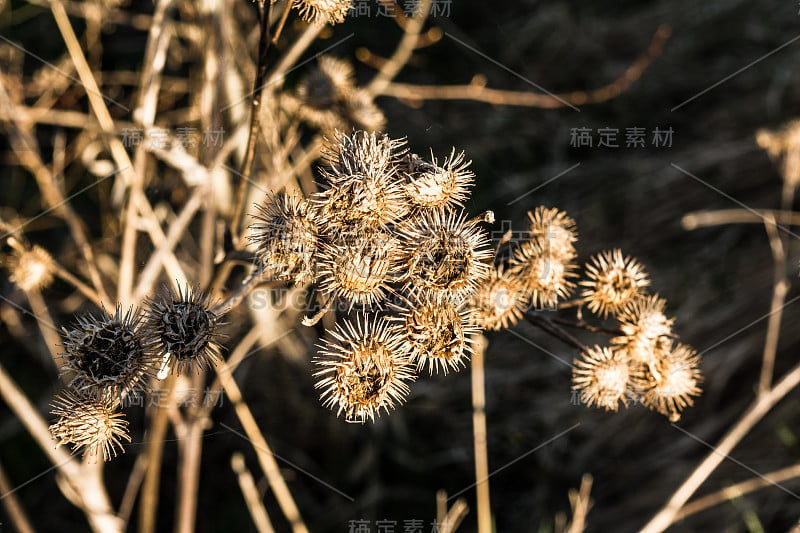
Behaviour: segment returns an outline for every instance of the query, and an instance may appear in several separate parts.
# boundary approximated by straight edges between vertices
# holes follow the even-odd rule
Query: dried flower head
[[[504,272],[502,268],[492,268],[490,277],[482,283],[471,299],[478,325],[483,328],[493,330],[498,330],[506,328],[517,323],[531,303],[532,296],[525,284],[514,272]]]
[[[106,461],[116,456],[118,449],[124,451],[122,441],[131,441],[127,432],[128,424],[122,413],[116,412],[116,404],[111,401],[84,396],[68,391],[55,398],[52,413],[58,420],[49,427],[53,437],[59,440],[58,445],[73,444],[76,450],[83,448],[83,456]]]
[[[554,208],[548,208],[544,206],[539,206],[532,212],[528,212],[530,223],[529,229],[531,241],[535,243],[551,257],[566,262],[573,260],[576,254],[574,244],[577,239],[577,233],[575,221],[564,212]]]
[[[511,267],[511,273],[523,282],[531,295],[534,306],[551,308],[556,306],[559,300],[568,296],[575,287],[575,283],[570,279],[576,277],[575,266],[570,259],[565,259],[563,255],[549,253],[535,240],[524,242],[515,249],[510,263]]]
[[[418,207],[428,209],[463,206],[463,202],[468,198],[469,190],[474,184],[474,174],[468,168],[472,161],[465,161],[463,152],[456,154],[454,148],[449,156],[440,167],[437,160],[431,153],[431,162],[426,161],[414,154],[410,154],[407,160],[407,178],[406,193],[411,201]]]
[[[639,297],[626,305],[617,315],[620,322],[620,328],[624,335],[610,339],[612,343],[622,345],[631,360],[648,365],[653,363],[657,358],[660,338],[671,336],[674,319],[666,317],[664,310],[666,302],[656,295],[644,297]]]
[[[294,6],[298,9],[300,14],[303,19],[309,22],[318,21],[333,24],[344,22],[353,0],[294,0]]]
[[[395,167],[405,152],[406,139],[392,139],[383,133],[356,130],[349,134],[339,131],[335,132],[332,139],[327,139],[323,146],[322,153],[327,166],[323,171],[329,182],[334,185],[339,185],[363,176],[375,178],[380,177],[388,177],[393,178],[396,172]]]
[[[89,315],[79,318],[74,326],[69,330],[64,329],[65,334],[62,373],[69,386],[83,395],[105,400],[120,400],[141,384],[142,377],[153,372],[154,358],[150,352],[147,340],[138,329],[140,319],[135,311],[131,310],[124,312],[118,307],[113,318],[104,309],[100,317]]]
[[[673,423],[679,420],[681,411],[688,406],[694,405],[692,397],[698,396],[701,392],[700,385],[702,378],[698,368],[699,357],[691,347],[679,343],[672,349],[672,342],[667,342],[660,348],[657,360],[651,365],[643,365],[640,375],[635,379],[636,387],[642,394],[644,403],[649,407],[668,417]]]
[[[453,211],[432,210],[423,212],[406,222],[399,230],[403,241],[405,278],[406,288],[413,295],[424,294],[438,299],[445,298],[458,298],[468,296],[476,291],[480,283],[490,276],[492,252],[489,248],[489,239],[485,232],[479,228],[477,219],[466,219],[466,214]]]
[[[396,165],[404,141],[394,141],[381,134],[358,131],[349,136],[337,133],[334,143],[326,147],[325,156],[329,166],[322,170],[330,185],[329,189],[316,195],[315,200],[320,206],[321,223],[336,226],[355,224],[386,227],[395,223],[406,215],[409,209],[402,185],[398,178]]]
[[[475,337],[480,334],[480,328],[476,326],[472,311],[467,306],[448,300],[421,299],[400,310],[398,319],[400,330],[404,332],[410,350],[412,362],[416,362],[418,371],[427,366],[430,373],[438,372],[440,367],[445,375],[451,369],[457,371],[464,366],[470,355]]]
[[[319,354],[314,363],[320,368],[314,376],[320,378],[315,387],[322,390],[321,397],[325,406],[336,409],[337,416],[343,412],[347,421],[364,423],[368,417],[373,422],[376,414],[380,415],[381,410],[388,411],[403,402],[409,391],[408,382],[414,378],[413,368],[410,363],[404,337],[384,318],[370,318],[364,314],[353,322],[347,320],[338,325],[319,346]]]
[[[347,61],[330,56],[324,55],[318,58],[317,66],[301,79],[296,90],[297,96],[304,104],[319,110],[326,110],[332,108],[341,100],[343,92],[353,88],[353,66]]]
[[[165,359],[174,361],[174,368],[179,374],[185,367],[192,371],[211,367],[220,356],[219,349],[219,317],[210,310],[209,297],[188,288],[175,290],[165,287],[157,297],[148,302],[146,327],[150,342]]]
[[[53,262],[51,257],[46,250],[38,246],[33,246],[31,249],[20,252],[16,252],[9,258],[8,267],[10,274],[9,279],[24,291],[39,290],[43,289],[51,283],[53,279]]]
[[[265,269],[277,278],[293,280],[297,285],[303,285],[312,281],[314,277],[314,256],[317,246],[317,235],[315,214],[310,204],[299,196],[283,194],[278,196],[268,195],[264,206],[257,206],[258,213],[255,217],[256,221],[251,227],[250,241],[256,246],[256,253]]]
[[[383,129],[386,122],[386,118],[382,111],[375,105],[372,94],[365,90],[356,88],[344,91],[342,95],[343,99],[344,115],[353,127],[365,130],[371,132],[376,132]]]
[[[390,235],[378,229],[360,228],[349,228],[334,233],[322,246],[318,256],[320,290],[335,297],[342,298],[353,304],[374,304],[383,299],[391,283],[397,276],[399,254],[398,241]]]
[[[625,355],[617,351],[607,347],[594,346],[581,354],[575,361],[572,375],[573,385],[573,390],[579,391],[581,402],[589,406],[596,406],[609,411],[617,411],[620,403],[627,406],[627,396],[630,389],[631,378],[628,364]]]
[[[642,289],[649,285],[650,281],[642,265],[632,258],[623,256],[620,250],[616,249],[611,251],[605,251],[591,258],[590,262],[586,266],[586,280],[579,283],[585,287],[581,295],[586,301],[590,310],[605,317],[610,313],[615,314],[640,294]]]

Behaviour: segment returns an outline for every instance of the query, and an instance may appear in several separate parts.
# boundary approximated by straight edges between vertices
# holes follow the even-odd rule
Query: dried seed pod
[[[158,296],[148,302],[146,321],[146,333],[151,344],[167,363],[173,360],[175,370],[180,374],[185,368],[194,371],[211,367],[220,359],[220,348],[219,317],[210,310],[209,297],[188,288],[175,290],[165,287]]]
[[[399,315],[396,319],[400,330],[404,335],[410,351],[412,362],[416,363],[419,371],[427,365],[429,373],[438,373],[440,367],[445,375],[451,369],[457,371],[463,368],[473,350],[474,339],[482,332],[475,322],[472,310],[464,304],[452,301],[423,298],[399,309]]]
[[[698,368],[699,357],[691,347],[679,343],[673,348],[670,340],[661,346],[657,353],[657,357],[653,365],[641,365],[641,371],[634,381],[637,390],[642,395],[644,403],[650,408],[668,417],[673,423],[679,420],[681,411],[688,406],[694,405],[692,397],[697,396],[701,393],[700,385],[702,378]]]
[[[513,272],[504,272],[502,268],[492,268],[490,277],[482,283],[471,299],[478,325],[483,328],[493,330],[498,330],[506,328],[517,323],[531,304],[532,295],[520,277]]]
[[[65,334],[62,373],[69,386],[83,395],[93,397],[107,401],[120,400],[142,384],[143,375],[154,373],[155,360],[151,352],[147,340],[138,329],[140,318],[133,309],[124,313],[118,306],[113,318],[104,309],[100,317],[89,315],[79,318],[74,326],[69,330],[64,329]]]
[[[50,426],[50,431],[54,438],[59,439],[59,445],[73,444],[76,450],[83,448],[83,456],[106,461],[116,456],[118,449],[124,451],[122,441],[131,442],[127,432],[128,424],[122,413],[115,412],[118,405],[109,400],[83,396],[70,390],[55,397],[52,413],[58,420]]]
[[[472,161],[465,161],[463,152],[456,154],[454,149],[440,167],[437,160],[431,153],[431,162],[426,161],[414,154],[409,155],[407,162],[407,183],[405,188],[407,196],[416,206],[426,209],[453,207],[462,207],[469,195],[469,190],[474,184],[474,174],[468,168]]]
[[[318,58],[316,67],[299,81],[296,91],[297,97],[306,105],[318,110],[330,110],[341,100],[343,93],[353,87],[353,66],[347,61],[330,56],[324,55]]]
[[[622,346],[629,358],[635,362],[650,365],[655,362],[658,356],[658,348],[662,338],[671,337],[674,319],[666,317],[664,310],[666,302],[656,295],[645,297],[639,297],[626,305],[618,315],[623,336],[612,338],[611,342]]]
[[[581,402],[589,406],[596,406],[609,411],[617,411],[620,403],[627,405],[628,395],[631,390],[631,377],[628,363],[624,354],[607,347],[594,346],[581,354],[574,362],[572,379],[573,383],[573,389],[579,392]]]
[[[348,135],[337,130],[332,139],[327,139],[322,150],[322,154],[327,166],[322,171],[330,183],[334,186],[365,177],[372,178],[382,178],[386,181],[390,181],[395,178],[396,166],[406,150],[406,139],[391,139],[387,134],[375,132],[355,131]]]
[[[586,280],[579,282],[585,288],[582,293],[582,297],[587,301],[587,305],[590,310],[605,317],[610,313],[615,314],[621,310],[624,306],[640,295],[642,289],[650,284],[647,274],[641,264],[629,257],[624,257],[619,249],[605,251],[591,258],[590,262],[586,266]]]
[[[575,283],[570,279],[576,277],[574,264],[569,260],[565,259],[563,254],[553,254],[542,248],[537,241],[532,240],[523,243],[514,250],[510,263],[511,267],[511,273],[523,282],[532,295],[533,304],[537,307],[546,307],[551,308],[557,306],[558,300],[565,298],[575,289]]]
[[[258,213],[255,217],[256,221],[251,227],[250,239],[256,248],[256,253],[265,270],[277,278],[293,280],[297,285],[304,285],[314,280],[314,259],[317,246],[317,235],[315,214],[310,204],[299,196],[283,194],[279,196],[269,195],[264,205],[258,207]]]
[[[351,6],[352,0],[294,0],[293,6],[297,8],[302,18],[309,22],[318,21],[333,24],[340,23],[344,21]]]
[[[15,251],[9,258],[7,267],[10,273],[9,279],[24,291],[37,290],[41,290],[49,285],[53,279],[53,260],[47,251],[38,246],[33,246],[31,249],[20,252]]]
[[[450,211],[433,210],[422,212],[399,228],[405,254],[403,263],[405,287],[409,293],[415,296],[425,295],[438,299],[465,297],[475,292],[480,284],[490,276],[492,252],[489,248],[489,238],[479,226],[476,219],[466,219],[466,214]]]
[[[328,331],[328,336],[319,346],[319,355],[314,361],[319,369],[314,375],[318,380],[315,388],[322,389],[321,398],[325,406],[336,410],[337,416],[343,412],[347,421],[364,423],[367,419],[374,421],[376,414],[380,415],[381,410],[388,411],[404,401],[409,391],[407,382],[413,380],[414,374],[403,336],[386,319],[364,316],[337,325],[334,331]]]
[[[343,113],[345,117],[352,126],[370,132],[376,132],[382,130],[386,123],[386,118],[383,112],[375,104],[372,96],[368,91],[361,89],[353,88],[343,92],[342,96],[343,108]]]
[[[383,299],[392,281],[398,277],[398,266],[399,254],[398,241],[390,235],[378,229],[353,227],[334,232],[321,246],[318,257],[319,279],[320,290],[335,297],[344,299],[351,303],[351,308],[355,304],[374,304]]]
[[[554,208],[548,208],[544,206],[539,206],[532,212],[528,212],[530,237],[533,242],[550,257],[565,263],[572,261],[576,255],[574,244],[577,239],[577,233],[575,221],[564,212]]]

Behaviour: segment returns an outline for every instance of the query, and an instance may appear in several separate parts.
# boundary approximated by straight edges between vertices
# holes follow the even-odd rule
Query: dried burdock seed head
[[[617,249],[612,251],[605,251],[591,258],[590,262],[586,266],[586,280],[579,283],[586,288],[582,291],[582,296],[587,302],[588,308],[593,312],[606,317],[609,313],[616,314],[627,304],[639,296],[643,288],[649,285],[650,281],[642,265],[632,258],[623,256],[621,251]]]
[[[58,445],[73,444],[76,450],[83,448],[83,456],[106,461],[116,456],[118,449],[124,451],[122,441],[131,442],[127,432],[128,424],[122,413],[115,412],[118,404],[108,400],[84,396],[74,392],[68,391],[55,398],[52,412],[57,418],[56,422],[50,426],[50,433],[59,441]]]
[[[626,305],[617,315],[624,336],[612,338],[610,342],[623,346],[626,353],[632,361],[648,365],[653,363],[657,358],[660,345],[663,339],[671,336],[674,319],[666,317],[664,313],[665,301],[656,295],[646,297],[641,296]]]
[[[579,392],[581,402],[589,406],[596,406],[609,411],[617,411],[620,403],[627,405],[628,394],[631,388],[631,378],[628,363],[624,354],[607,347],[594,346],[581,354],[574,362],[572,378],[573,384],[573,389]]]
[[[532,295],[520,277],[513,272],[505,272],[500,268],[492,268],[490,277],[481,284],[471,300],[478,326],[486,329],[497,330],[506,328],[517,323],[531,304]]]
[[[702,378],[698,368],[699,357],[691,347],[679,343],[672,349],[672,342],[667,342],[660,349],[656,361],[650,365],[642,365],[640,374],[636,377],[634,382],[638,391],[642,394],[644,403],[649,407],[668,417],[673,423],[679,420],[681,411],[688,406],[693,405],[693,398],[701,393],[700,385]]]
[[[469,190],[474,184],[474,174],[468,168],[472,161],[465,161],[463,152],[456,154],[454,148],[449,157],[439,166],[438,161],[431,154],[431,162],[425,161],[415,154],[409,155],[407,159],[407,178],[406,193],[414,205],[428,209],[462,206],[469,196]]]
[[[551,257],[566,262],[573,260],[576,254],[574,244],[577,239],[577,233],[575,221],[564,212],[554,208],[548,208],[544,206],[539,206],[532,212],[527,213],[530,220],[530,240],[535,243]]]
[[[404,401],[409,391],[407,382],[414,379],[414,371],[408,357],[407,347],[402,334],[386,319],[370,317],[363,315],[353,322],[349,321],[339,324],[319,346],[319,355],[314,361],[319,369],[314,375],[319,379],[315,388],[322,389],[321,398],[325,406],[336,410],[337,416],[343,412],[347,421],[364,423],[367,419],[374,421],[375,415],[393,408]]]
[[[251,227],[250,239],[256,248],[256,253],[266,271],[279,279],[289,279],[301,286],[314,280],[314,256],[317,246],[317,233],[314,210],[308,202],[298,196],[283,194],[276,196],[269,194],[263,206],[258,206],[258,213],[255,217],[256,221]]]
[[[363,174],[359,175],[351,175],[348,180],[334,185],[327,190],[314,196],[320,207],[320,223],[324,225],[337,226],[360,225],[387,228],[405,216],[409,209],[400,184],[394,176],[388,174],[374,177]]]
[[[319,57],[317,67],[312,69],[299,83],[296,90],[298,98],[306,105],[319,110],[331,109],[343,97],[343,92],[353,87],[353,67],[348,61],[325,55]]]
[[[479,219],[467,219],[465,214],[452,211],[433,210],[423,212],[408,221],[399,228],[403,244],[404,255],[403,268],[405,272],[404,280],[408,291],[415,296],[428,296],[437,299],[465,297],[475,292],[480,284],[490,276],[492,253],[488,236],[478,225]]]
[[[473,350],[472,345],[475,339],[481,332],[480,328],[476,325],[472,310],[465,305],[456,301],[444,300],[439,301],[424,298],[400,310],[397,319],[398,327],[405,335],[405,339],[409,347],[412,361],[416,363],[419,371],[427,365],[429,373],[438,373],[440,367],[445,375],[451,369],[457,371],[464,366]]]
[[[294,0],[294,6],[298,9],[300,14],[303,19],[309,22],[319,21],[334,24],[343,22],[352,4],[352,0]]]
[[[118,306],[114,317],[110,317],[104,309],[99,317],[89,315],[79,318],[74,326],[69,330],[65,329],[62,375],[69,386],[83,395],[105,400],[120,400],[140,385],[144,375],[154,373],[155,360],[147,340],[138,329],[140,319],[135,311],[131,310],[124,313]]]
[[[376,132],[382,130],[386,123],[386,118],[382,111],[375,104],[372,96],[368,91],[360,89],[350,89],[343,92],[344,115],[353,127],[370,132]]]
[[[534,306],[551,308],[557,306],[558,300],[565,298],[574,290],[576,284],[570,280],[578,275],[574,271],[576,267],[572,262],[557,254],[553,254],[542,248],[536,240],[525,241],[515,249],[511,261],[511,274],[523,282],[531,294]]]
[[[220,348],[219,317],[210,310],[210,302],[208,297],[189,288],[173,290],[165,287],[155,298],[149,301],[146,314],[146,328],[149,341],[162,358],[164,368],[173,361],[173,368],[179,373],[186,369],[194,371],[211,367],[220,357]]]
[[[321,291],[338,298],[342,298],[351,303],[351,307],[355,304],[374,304],[383,299],[392,281],[398,276],[399,246],[397,239],[379,229],[359,228],[350,228],[334,232],[321,247],[317,259],[319,271],[319,286]]]
[[[374,178],[382,178],[386,181],[390,181],[395,178],[397,164],[405,152],[406,139],[394,140],[382,133],[357,130],[348,135],[339,131],[335,132],[332,139],[327,139],[322,150],[322,154],[327,165],[325,175],[330,183],[335,186],[365,177]]]
[[[42,248],[34,245],[31,249],[20,252],[16,251],[9,257],[7,267],[10,273],[9,279],[24,291],[39,290],[43,289],[51,283],[53,279],[53,261],[50,255]]]

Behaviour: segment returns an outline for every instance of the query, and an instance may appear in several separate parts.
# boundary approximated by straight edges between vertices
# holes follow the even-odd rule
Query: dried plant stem
[[[136,499],[136,497],[139,492],[147,470],[148,461],[148,457],[146,453],[140,453],[137,457],[128,480],[126,487],[121,500],[117,514],[126,526],[132,514]]]
[[[122,531],[122,522],[114,514],[102,478],[102,471],[99,464],[81,463],[75,460],[68,452],[61,448],[56,448],[46,422],[0,363],[0,395],[51,461],[69,488],[77,497],[76,503],[86,516],[93,531],[100,533],[113,533]],[[65,497],[70,495],[65,492]]]
[[[247,146],[240,171],[241,177],[237,192],[231,225],[234,243],[238,244],[240,239],[240,227],[245,209],[245,203],[250,186],[250,176],[255,156],[255,149],[258,139],[262,109],[261,104],[266,81],[268,57],[271,49],[269,22],[271,7],[271,1],[259,0],[258,4],[259,16],[259,44],[257,54],[257,66],[251,104],[250,128]]]
[[[485,390],[484,355],[487,343],[486,338],[481,336],[474,346],[474,352],[471,359],[471,381],[473,416],[473,433],[475,462],[476,496],[478,533],[492,533],[492,521],[490,500],[486,418],[485,409]]]
[[[262,501],[253,478],[249,470],[246,466],[243,455],[237,451],[231,458],[231,467],[237,476],[240,488],[255,526],[259,533],[274,533],[274,529]]]
[[[293,0],[286,0],[286,4],[272,36],[271,41],[272,46],[276,46],[279,40],[289,16],[293,4]]]
[[[318,22],[311,22],[299,37],[295,39],[289,50],[283,54],[274,69],[270,72],[266,86],[271,87],[274,85],[277,87],[283,80],[284,76],[299,59],[306,50],[314,41],[325,26],[326,25]]]
[[[134,185],[140,181],[137,177],[137,173],[133,172],[133,165],[121,141],[114,136],[115,129],[114,122],[109,112],[94,76],[84,54],[64,7],[63,3],[59,0],[53,0],[50,4],[51,11],[85,90],[91,108],[102,130],[106,133],[112,157],[117,165],[119,171],[128,183]],[[122,295],[126,298],[119,298],[121,302],[126,303],[133,277],[132,238],[131,234],[123,234],[123,260],[121,266],[119,286],[122,290]],[[127,224],[126,231],[133,231],[135,237],[135,226],[132,225],[134,216],[133,208],[129,208],[126,215]]]
[[[265,281],[267,277],[263,268],[259,264],[249,275],[231,294],[212,308],[212,312],[216,314],[223,314],[228,312],[240,304],[257,286]]]
[[[43,338],[49,353],[57,369],[60,369],[63,362],[58,352],[57,346],[61,345],[61,338],[54,326],[54,323],[41,292],[36,287],[25,291],[26,296],[36,319],[37,326]]]
[[[195,529],[196,513],[202,451],[204,425],[202,420],[190,415],[182,430],[175,430],[179,435],[179,445],[180,455],[178,469],[179,473],[178,486],[178,500],[176,512],[176,523],[175,532],[180,533],[192,533]],[[193,379],[193,384],[204,383],[199,379]],[[206,373],[200,373],[195,378],[204,378]],[[197,392],[203,389],[195,388]]]
[[[409,100],[471,100],[500,105],[521,106],[551,109],[567,106],[577,106],[603,102],[616,98],[633,84],[660,53],[671,32],[668,26],[662,25],[656,31],[648,48],[626,70],[621,76],[608,85],[589,91],[576,91],[554,95],[520,91],[510,91],[487,88],[483,83],[450,86],[444,85],[422,85],[387,83],[374,93]]]
[[[54,260],[52,262],[53,272],[55,276],[72,285],[88,299],[94,303],[99,308],[103,306],[103,302],[99,294],[93,289],[84,283],[63,266]]]
[[[593,478],[590,474],[584,474],[581,480],[581,484],[579,490],[570,489],[569,496],[572,512],[572,518],[567,533],[583,533],[586,527],[586,519],[592,503],[590,496]]]
[[[529,310],[525,315],[525,319],[531,324],[539,328],[545,332],[569,346],[577,349],[582,352],[587,350],[587,347],[552,321],[539,315]]]
[[[18,158],[23,165],[33,174],[46,205],[65,221],[77,246],[80,250],[84,258],[89,276],[100,298],[109,301],[99,272],[97,268],[92,248],[90,244],[82,221],[72,208],[68,200],[64,195],[54,175],[39,157],[38,144],[29,131],[24,130],[17,121],[13,120],[11,124],[11,141]],[[0,84],[0,108],[12,118],[13,114],[11,101],[1,82]]]
[[[422,0],[417,7],[414,16],[405,24],[404,34],[393,54],[386,62],[365,89],[373,95],[383,94],[388,86],[410,59],[430,11],[432,0]]]
[[[602,333],[610,335],[619,336],[623,335],[622,330],[607,328],[590,324],[582,320],[573,321],[556,317],[551,318],[553,319],[549,319],[552,323],[571,328],[592,332]]]
[[[772,381],[785,299],[789,286],[787,275],[785,244],[778,233],[774,218],[768,215],[763,222],[768,236],[773,258],[774,266],[773,292],[767,329],[767,334],[764,347],[760,377],[758,385],[758,392],[759,396],[766,394],[769,390]]]
[[[146,445],[147,469],[140,499],[139,512],[139,533],[154,533],[156,529],[156,522],[159,494],[159,489],[164,441],[168,427],[168,407],[164,405],[155,405],[151,415],[151,421],[148,435],[146,435]],[[171,375],[162,382],[162,387],[169,387],[168,405],[174,401],[175,389],[175,376]]]
[[[20,533],[36,533],[25,511],[18,499],[4,470],[0,462],[0,499],[15,529]]]
[[[257,455],[259,462],[280,507],[290,524],[294,533],[308,533],[308,529],[302,519],[295,502],[281,473],[280,469],[247,404],[243,401],[241,392],[229,369],[223,363],[218,367],[217,374],[228,398],[233,405],[238,418]]]
[[[137,121],[146,129],[151,128],[154,123],[162,72],[165,66],[170,33],[165,30],[166,13],[173,0],[159,0],[156,4],[152,25],[149,31],[142,70],[139,99],[134,114]],[[120,262],[120,276],[118,286],[118,299],[123,305],[127,305],[132,295],[134,279],[135,249],[137,231],[134,223],[138,209],[137,203],[150,205],[142,193],[144,185],[146,161],[147,157],[144,142],[137,147],[135,155],[135,171],[127,183],[129,196],[124,215],[122,249],[122,256]]]
[[[703,511],[724,502],[738,498],[748,493],[764,488],[772,487],[783,482],[800,477],[800,462],[795,464],[766,474],[760,477],[755,477],[742,482],[731,485],[720,490],[699,498],[685,505],[675,517],[676,521],[680,520]]]
[[[166,237],[151,255],[139,277],[138,283],[131,298],[131,303],[136,303],[152,291],[165,260],[183,236],[194,216],[203,204],[205,191],[201,186],[194,190],[175,221],[170,225]],[[186,279],[177,279],[176,283],[184,283]]]
[[[709,476],[753,427],[757,423],[764,417],[775,404],[783,398],[800,383],[800,363],[794,367],[766,393],[757,397],[748,409],[674,493],[667,503],[642,529],[642,533],[658,533],[663,531],[676,521],[679,513],[689,499]]]
[[[689,213],[683,216],[681,221],[683,228],[689,231],[704,227],[733,224],[752,223],[763,224],[765,219],[769,214],[778,224],[789,225],[800,225],[800,213],[786,210],[764,210],[726,209],[728,210],[706,211],[701,211]]]

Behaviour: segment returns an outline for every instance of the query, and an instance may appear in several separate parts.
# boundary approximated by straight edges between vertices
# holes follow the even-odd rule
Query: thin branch
[[[372,95],[384,94],[388,86],[410,59],[430,11],[432,0],[421,0],[414,15],[404,28],[404,34],[393,54],[386,62],[365,89]]]
[[[282,511],[291,524],[293,533],[308,533],[308,530],[301,516],[294,500],[271,450],[259,428],[247,404],[243,401],[240,389],[225,363],[221,363],[217,370],[217,374],[227,396],[234,407],[237,416],[258,458],[259,462]]]
[[[587,347],[574,337],[555,324],[550,320],[529,311],[525,315],[525,319],[531,324],[539,328],[567,345],[577,349],[582,352],[587,350]]]
[[[800,213],[791,211],[773,210],[764,210],[726,209],[728,210],[704,211],[691,212],[683,216],[681,223],[684,229],[690,231],[700,228],[720,225],[754,223],[763,224],[766,217],[771,216],[778,224],[785,225],[800,225]]]
[[[720,490],[699,498],[685,505],[676,516],[675,520],[677,521],[698,513],[724,502],[738,498],[748,493],[764,488],[768,488],[792,479],[800,477],[800,462],[796,464],[765,474],[761,477],[756,477],[726,487]]]
[[[239,484],[241,490],[252,519],[259,533],[274,533],[274,529],[259,494],[252,475],[246,465],[242,453],[236,452],[231,457],[231,466],[237,477]]]
[[[768,216],[764,221],[765,228],[768,235],[774,263],[774,270],[773,291],[768,322],[767,331],[762,360],[762,364],[758,388],[759,397],[768,392],[772,381],[780,333],[784,304],[789,285],[787,275],[786,255],[783,241],[778,233],[774,219]]]
[[[244,159],[240,171],[241,177],[234,206],[233,216],[231,227],[235,243],[239,242],[240,233],[239,229],[245,208],[245,203],[250,186],[250,177],[255,155],[255,149],[258,138],[262,108],[261,106],[267,72],[267,65],[270,52],[272,48],[270,35],[269,22],[271,7],[271,1],[259,0],[258,6],[259,12],[259,29],[260,35],[257,56],[257,67],[252,96],[249,137]]]
[[[766,393],[756,398],[749,408],[698,466],[694,470],[674,493],[667,503],[642,529],[640,533],[660,533],[670,526],[677,520],[678,514],[689,499],[719,465],[732,451],[735,447],[749,432],[770,410],[774,406],[800,383],[800,363],[794,367],[777,383]]]
[[[412,101],[429,100],[473,100],[497,105],[520,106],[553,109],[571,105],[576,106],[599,103],[616,98],[640,78],[645,69],[659,56],[672,30],[667,26],[663,25],[657,29],[646,51],[637,58],[621,76],[608,85],[588,91],[576,91],[554,95],[522,91],[513,91],[488,88],[482,83],[474,83],[467,85],[421,85],[389,83],[374,93]]]

